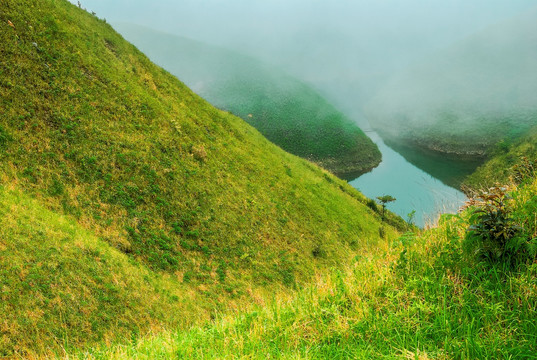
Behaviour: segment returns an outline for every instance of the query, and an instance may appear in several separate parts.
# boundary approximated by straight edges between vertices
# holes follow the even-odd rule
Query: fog
[[[371,136],[381,150],[384,160],[377,169],[349,182],[371,198],[384,194],[394,195],[398,200],[393,210],[403,216],[416,209],[417,224],[422,226],[438,215],[438,208],[453,211],[464,201],[464,195],[456,189],[463,177],[474,171],[479,158],[491,144],[512,131],[509,121],[518,125],[513,133],[519,134],[536,124],[537,102],[537,6],[533,0],[205,0],[81,0],[83,7],[120,29],[128,23],[193,40],[199,44],[190,46],[200,49],[209,45],[243,54],[309,84]],[[224,71],[218,71],[226,62],[220,50],[208,48],[203,54],[210,54],[216,59],[176,64],[183,72],[176,74],[196,90],[203,92],[215,75],[223,76]],[[384,140],[389,140],[388,131],[395,137],[411,136],[419,140],[417,147],[405,150],[406,143],[384,142],[371,128],[381,131]],[[472,157],[467,165],[460,159],[448,159],[444,154],[463,145],[468,147],[461,153]],[[423,147],[438,151],[437,142],[445,147],[434,157],[422,154]],[[152,51],[156,45],[149,40],[147,50],[150,58],[164,66]],[[136,44],[136,37],[130,39],[125,31],[126,38]],[[242,65],[237,71],[248,72]],[[176,61],[166,54],[166,61]],[[214,68],[204,69],[210,62]],[[145,51],[141,42],[137,45]]]
[[[513,18],[491,26],[428,56],[393,77],[367,106],[369,117],[375,125],[393,132],[400,136],[401,132],[419,129],[423,133],[426,127],[434,127],[437,131],[445,127],[441,122],[449,122],[457,133],[470,132],[476,141],[490,142],[502,139],[490,134],[490,128],[500,122],[505,123],[503,131],[520,133],[537,124],[537,20],[537,9],[533,9]],[[482,133],[487,139],[475,139]],[[447,129],[443,129],[442,133],[448,133]],[[398,121],[400,126],[394,126]]]
[[[291,74],[315,85],[336,101],[342,99],[345,94],[352,94],[347,102],[366,101],[390,75],[414,63],[430,53],[441,49],[489,26],[521,13],[535,6],[534,0],[384,0],[380,1],[350,0],[324,1],[316,0],[93,0],[82,0],[82,6],[111,22],[130,22],[158,30],[233,49],[279,66]]]

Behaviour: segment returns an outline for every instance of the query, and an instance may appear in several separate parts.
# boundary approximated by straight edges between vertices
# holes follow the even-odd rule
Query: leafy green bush
[[[372,199],[368,199],[366,205],[373,210],[373,211],[378,212],[378,210],[377,203]]]
[[[493,187],[486,191],[482,191],[481,195],[471,200],[470,203],[474,208],[469,219],[470,226],[467,231],[465,241],[465,251],[470,255],[495,263],[501,262],[513,264],[527,259],[528,255],[532,255],[533,251],[530,246],[531,241],[529,241],[524,229],[513,215],[514,211],[512,204],[512,199],[505,187]]]

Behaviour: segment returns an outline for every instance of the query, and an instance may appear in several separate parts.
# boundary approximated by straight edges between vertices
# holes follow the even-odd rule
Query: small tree
[[[416,211],[417,210],[413,210],[407,214],[407,223],[410,225],[414,225],[414,222]]]
[[[377,197],[382,206],[382,219],[386,218],[385,217],[385,208],[387,203],[391,202],[396,201],[396,198],[395,198],[390,195],[385,195]]]

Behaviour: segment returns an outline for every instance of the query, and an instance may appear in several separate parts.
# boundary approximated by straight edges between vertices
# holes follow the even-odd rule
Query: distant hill
[[[384,88],[368,106],[368,112],[371,123],[386,137],[393,138],[438,152],[477,157],[487,156],[499,140],[512,141],[521,136],[537,123],[537,46],[537,9],[509,21],[486,29],[433,56],[396,77]]]
[[[309,162],[284,152],[239,118],[211,106],[167,72],[155,65],[104,22],[64,0],[7,0],[0,9],[0,319],[0,357],[29,357],[86,346],[101,341],[109,343],[160,329],[197,323],[218,313],[263,302],[266,296],[291,292],[321,270],[344,265],[364,248],[397,236],[392,224],[404,229],[404,221],[390,214],[385,222],[373,203],[343,181]]]
[[[230,111],[239,116],[256,128],[267,138],[287,151],[312,161],[337,174],[365,172],[378,165],[382,156],[377,147],[357,126],[331,105],[309,86],[272,67],[267,66],[252,58],[225,49],[131,24],[120,23],[116,27],[124,36],[157,63],[175,75],[200,95],[217,107]]]

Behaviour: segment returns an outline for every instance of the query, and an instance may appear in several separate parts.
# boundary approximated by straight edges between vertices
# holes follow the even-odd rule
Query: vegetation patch
[[[463,188],[468,193],[473,193],[482,188],[489,188],[498,184],[504,184],[512,182],[520,183],[532,178],[535,174],[534,169],[534,162],[537,157],[537,149],[535,145],[537,142],[537,127],[534,127],[524,135],[517,139],[512,141],[503,141],[499,143],[491,154],[490,158],[463,182]]]
[[[80,227],[73,219],[53,213],[20,192],[0,189],[0,308],[2,326],[0,330],[0,357],[43,355],[62,348],[71,350],[89,343],[145,334],[150,327],[175,326],[191,322],[194,316],[206,316],[194,298],[186,296],[181,284],[171,278],[165,278],[137,264],[133,264],[128,257]]]
[[[317,271],[348,263],[356,253],[379,242],[378,229],[384,223],[388,239],[397,236],[398,231],[388,223],[400,224],[402,220],[390,213],[384,219],[365,205],[368,199],[344,182],[309,162],[284,152],[239,118],[211,106],[168,73],[152,63],[133,46],[125,41],[104,21],[63,0],[7,0],[0,11],[0,180],[1,221],[0,254],[0,356],[29,357],[144,335],[147,331],[186,326],[215,314],[260,303],[273,294],[289,294],[312,279]]]

